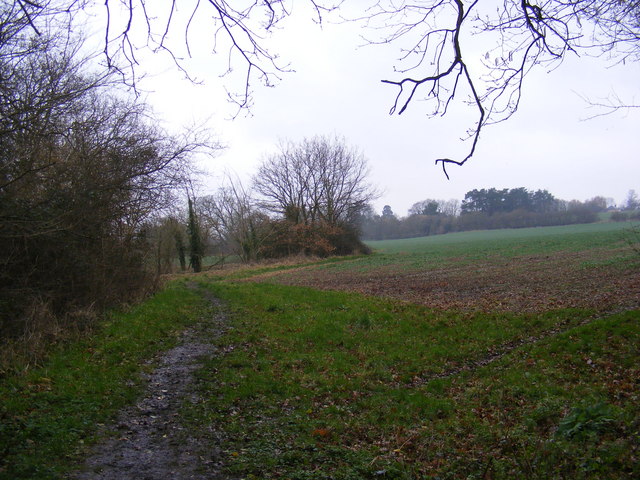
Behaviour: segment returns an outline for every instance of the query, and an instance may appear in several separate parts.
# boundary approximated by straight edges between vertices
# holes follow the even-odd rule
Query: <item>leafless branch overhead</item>
[[[619,61],[640,58],[640,3],[636,0],[576,0],[569,2],[562,0],[503,0],[499,3],[456,0],[427,0],[408,3],[380,0],[359,19],[374,37],[369,38],[370,44],[393,44],[400,52],[395,70],[401,78],[383,80],[384,84],[394,85],[398,90],[389,113],[402,114],[418,99],[427,101],[431,108],[429,116],[444,116],[453,102],[466,104],[475,110],[475,120],[464,136],[472,143],[462,159],[440,158],[435,161],[441,164],[448,179],[447,164],[463,165],[475,154],[483,127],[508,120],[518,109],[523,91],[524,78],[536,65],[551,69],[558,66],[568,54],[608,54]]]

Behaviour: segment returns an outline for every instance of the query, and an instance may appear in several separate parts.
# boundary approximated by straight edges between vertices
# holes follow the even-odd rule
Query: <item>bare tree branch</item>
[[[252,86],[257,82],[270,87],[280,80],[282,74],[290,71],[288,65],[280,61],[279,56],[268,48],[268,38],[276,27],[290,15],[292,2],[281,0],[208,0],[204,2],[199,0],[182,10],[183,3],[172,0],[168,9],[159,2],[149,2],[145,0],[103,0],[104,37],[103,56],[109,68],[119,73],[126,84],[136,87],[139,65],[138,54],[143,49],[167,55],[171,61],[189,81],[196,82],[186,65],[185,58],[192,58],[195,46],[190,35],[197,18],[207,29],[207,38],[203,39],[201,32],[196,44],[202,48],[208,42],[214,53],[221,46],[225,47],[227,67],[222,76],[229,76],[238,68],[242,73],[242,88],[228,88],[228,98],[237,105],[239,112],[250,107],[252,103]],[[37,3],[30,0],[16,0],[27,24],[38,33],[38,17],[43,16],[51,17],[71,9],[80,9],[98,2],[94,0],[43,0]],[[338,8],[341,0],[308,0],[317,22],[321,24],[323,15]],[[182,43],[174,41],[175,31],[181,31]]]
[[[578,95],[585,103],[589,105],[589,108],[594,108],[598,110],[598,112],[592,115],[585,117],[584,120],[589,120],[621,112],[623,113],[627,113],[631,110],[640,109],[640,105],[626,101],[624,101],[613,91],[608,97],[597,100],[590,99],[583,95],[579,94]]]
[[[447,164],[463,165],[475,154],[483,127],[508,120],[519,108],[525,76],[536,66],[543,66],[550,70],[557,68],[568,54],[598,54],[606,52],[621,61],[640,56],[640,4],[635,0],[547,0],[540,2],[525,0],[502,0],[502,5],[481,4],[477,1],[449,0],[427,0],[408,3],[381,0],[358,20],[371,32],[377,32],[380,37],[367,40],[371,45],[392,44],[398,46],[400,65],[394,69],[402,78],[395,80],[386,79],[382,82],[398,88],[389,113],[402,115],[416,99],[422,97],[433,107],[429,117],[445,116],[453,102],[467,104],[477,111],[473,126],[468,129],[466,136],[471,142],[466,154],[460,159],[440,158],[435,161],[441,164],[448,179]],[[625,108],[623,103],[605,105],[611,111]]]
[[[605,55],[615,64],[640,59],[640,3],[636,0],[500,0],[495,3],[475,0],[379,0],[354,20],[362,22],[371,44],[395,46],[400,54],[394,72],[400,78],[387,78],[382,82],[398,89],[389,113],[401,115],[417,100],[427,100],[430,118],[447,115],[455,103],[471,107],[473,119],[462,137],[470,142],[469,149],[458,158],[437,158],[447,176],[447,164],[463,165],[475,154],[485,126],[507,121],[519,108],[526,76],[536,67],[552,70],[562,64],[567,55]],[[253,89],[256,83],[273,86],[289,68],[269,47],[270,36],[292,12],[292,0],[198,0],[181,10],[184,4],[172,0],[168,7],[142,0],[104,0],[105,29],[103,54],[110,68],[119,72],[124,80],[135,86],[139,52],[144,49],[163,54],[192,82],[186,59],[196,54],[196,47],[212,48],[213,53],[221,53],[227,58],[223,76],[238,75],[240,86],[227,91],[228,98],[239,107],[237,113],[251,107]],[[23,16],[22,25],[38,31],[38,19],[92,4],[92,0],[16,0],[15,8]],[[340,0],[307,0],[319,24],[326,13],[341,8]],[[203,25],[207,26],[207,39],[192,34]],[[178,42],[173,35],[176,31],[182,32]]]

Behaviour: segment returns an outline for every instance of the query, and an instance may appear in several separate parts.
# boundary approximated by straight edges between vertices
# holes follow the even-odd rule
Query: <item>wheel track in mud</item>
[[[561,323],[536,335],[532,335],[507,342],[495,347],[487,354],[479,358],[469,360],[458,366],[450,368],[438,373],[434,373],[415,377],[408,387],[417,387],[428,383],[433,380],[440,379],[445,379],[456,376],[464,372],[471,372],[500,360],[517,349],[523,347],[536,344],[550,338],[567,332],[573,329],[588,325],[596,321],[629,311],[634,310],[638,306],[630,307],[621,307],[605,313],[599,312],[589,316],[577,323],[571,325],[567,320]]]

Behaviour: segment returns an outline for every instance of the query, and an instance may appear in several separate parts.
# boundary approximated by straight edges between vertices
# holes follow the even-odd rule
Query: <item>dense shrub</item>
[[[0,91],[0,311],[0,340],[32,334],[35,325],[56,325],[74,317],[73,312],[97,310],[134,299],[153,286],[155,277],[150,273],[148,240],[142,227],[155,213],[173,203],[175,188],[183,184],[189,173],[189,156],[197,143],[173,137],[152,124],[147,106],[111,90],[109,74],[98,76],[87,72],[87,63],[78,57],[79,47],[66,35],[49,36],[44,33],[26,40],[24,35],[0,36],[0,75],[3,79]]]
[[[369,248],[361,242],[357,231],[347,226],[337,226],[324,223],[305,224],[292,222],[287,220],[273,220],[270,226],[270,232],[261,249],[261,258],[279,258],[297,255],[317,256],[322,257],[333,255],[344,255],[358,253],[369,253]]]

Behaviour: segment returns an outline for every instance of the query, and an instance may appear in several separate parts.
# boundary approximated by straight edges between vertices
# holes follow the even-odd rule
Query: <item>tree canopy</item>
[[[317,254],[321,252],[339,254],[368,250],[359,240],[358,223],[363,212],[371,201],[377,198],[377,191],[367,182],[368,170],[366,158],[357,149],[349,147],[343,139],[317,136],[297,143],[287,142],[280,145],[279,152],[264,159],[254,178],[253,186],[261,207],[282,220],[279,236],[284,244],[293,245],[286,251],[298,254],[300,244],[305,252]],[[313,243],[316,247],[308,248]]]
[[[293,222],[307,224],[321,222],[331,225],[351,225],[367,204],[377,196],[375,190],[367,181],[368,169],[366,159],[358,150],[348,147],[343,139],[324,137],[315,137],[296,143],[291,142],[282,144],[279,152],[265,159],[254,178],[255,189],[263,199],[262,205],[269,211],[276,213]]]
[[[384,206],[380,215],[376,215],[370,208],[361,218],[361,227],[363,238],[370,240],[417,237],[472,230],[536,227],[543,226],[564,225],[595,222],[600,218],[598,214],[612,209],[614,201],[601,196],[597,196],[583,202],[576,200],[567,201],[559,199],[546,190],[529,190],[523,187],[509,189],[485,188],[468,191],[461,202],[455,199],[446,200],[427,199],[414,203],[408,211],[408,215],[403,217],[396,216],[389,205]],[[621,221],[637,218],[637,212],[615,212],[611,213],[611,221]],[[631,191],[628,198],[634,198],[635,192]]]
[[[517,210],[528,211],[538,213],[547,213],[554,212],[560,209],[560,202],[550,193],[546,190],[542,190],[530,191],[522,187],[513,189],[475,189],[466,193],[465,197],[461,205],[461,213],[468,213],[477,212],[492,215],[496,213],[511,212]]]

